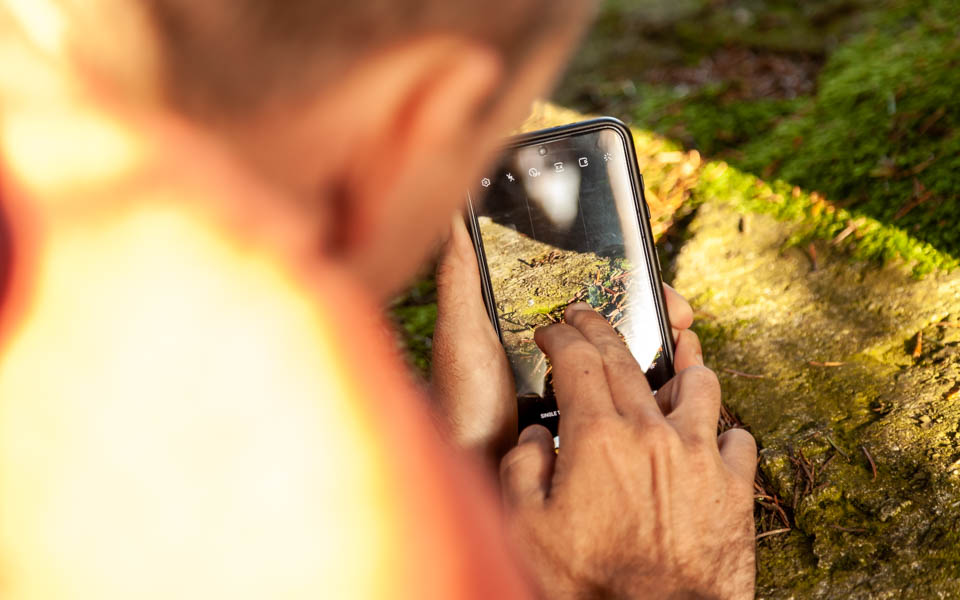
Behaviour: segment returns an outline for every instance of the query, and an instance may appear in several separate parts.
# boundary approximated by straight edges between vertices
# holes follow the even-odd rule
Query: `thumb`
[[[437,316],[433,340],[433,381],[435,388],[442,392],[455,390],[463,378],[477,368],[489,371],[495,366],[505,370],[505,357],[495,330],[490,322],[483,296],[478,264],[472,241],[461,214],[455,214],[451,226],[450,235],[442,250],[436,271],[437,295]]]
[[[480,278],[478,264],[472,241],[462,217],[459,213],[454,215],[449,237],[443,247],[437,268],[438,317],[448,320],[468,320],[472,322],[478,314],[486,315],[486,308],[482,300]]]
[[[534,425],[525,429],[521,434],[517,445],[502,459],[500,472],[503,497],[506,504],[512,507],[543,503],[549,491],[556,457],[553,437],[547,428],[539,425]]]

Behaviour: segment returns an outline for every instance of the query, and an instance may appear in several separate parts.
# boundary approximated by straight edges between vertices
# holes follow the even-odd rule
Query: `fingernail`
[[[593,311],[593,308],[589,304],[582,302],[578,302],[569,305],[567,310],[572,311]]]
[[[695,355],[695,358],[699,366],[705,366],[704,360],[703,357],[702,352],[698,351]]]

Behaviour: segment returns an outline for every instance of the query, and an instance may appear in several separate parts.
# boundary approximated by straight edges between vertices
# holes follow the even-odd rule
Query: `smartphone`
[[[561,320],[564,309],[572,302],[588,302],[614,326],[642,368],[653,391],[674,376],[674,345],[664,298],[659,263],[631,132],[622,122],[612,118],[603,118],[523,135],[510,140],[496,169],[481,179],[477,195],[469,195],[468,219],[479,263],[486,306],[514,371],[520,428],[540,423],[557,435],[560,417],[551,383],[551,365],[534,341],[535,329]]]

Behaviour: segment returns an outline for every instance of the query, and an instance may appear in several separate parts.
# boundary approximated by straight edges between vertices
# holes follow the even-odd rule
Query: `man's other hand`
[[[444,246],[437,269],[438,316],[433,343],[432,394],[441,425],[455,444],[480,454],[493,466],[498,465],[500,458],[517,443],[517,402],[512,373],[503,348],[490,321],[481,293],[481,281],[473,244],[462,216],[454,215],[449,238]],[[699,341],[689,329],[693,321],[693,313],[688,303],[672,288],[665,286],[665,296],[676,345],[675,368],[679,371],[696,364],[702,364]]]
[[[586,304],[568,307],[565,322],[538,330],[536,340],[554,366],[554,383],[560,411],[560,452],[555,455],[552,437],[544,427],[532,426],[522,433],[519,444],[501,462],[501,480],[511,533],[546,598],[610,597],[617,598],[752,598],[754,593],[755,543],[752,513],[756,447],[753,438],[743,429],[730,430],[718,438],[716,430],[721,399],[720,386],[714,373],[701,366],[689,366],[699,348],[692,333],[682,350],[687,366],[654,397],[640,368],[614,330]]]

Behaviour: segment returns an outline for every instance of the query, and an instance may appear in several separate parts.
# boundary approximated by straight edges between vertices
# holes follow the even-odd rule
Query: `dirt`
[[[695,66],[656,66],[643,73],[646,82],[658,84],[666,84],[691,90],[710,85],[726,85],[723,101],[766,98],[789,99],[812,94],[815,89],[816,76],[822,67],[822,59],[813,56],[785,54],[733,47],[720,49],[702,59]]]

